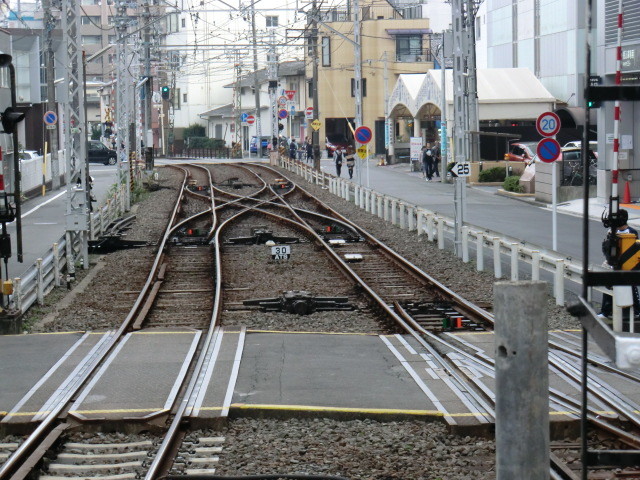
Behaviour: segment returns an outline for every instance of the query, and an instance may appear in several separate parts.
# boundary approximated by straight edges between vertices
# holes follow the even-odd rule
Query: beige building
[[[370,145],[370,153],[385,154],[385,100],[391,92],[399,75],[405,73],[424,73],[433,67],[431,47],[431,32],[428,19],[419,18],[421,10],[414,8],[397,9],[390,4],[366,0],[361,3],[362,86],[363,100],[362,104],[363,124],[373,131],[374,137]],[[330,30],[327,25],[353,41],[353,10],[348,5],[321,11],[320,17],[327,26],[319,24],[318,53],[318,80],[319,112],[316,116],[323,123],[319,131],[321,149],[327,137],[336,138],[343,136],[350,141],[353,137],[349,123],[353,126],[355,113],[354,82],[354,46],[350,41]],[[312,63],[307,57],[307,78],[312,80]],[[307,91],[310,104],[312,100],[312,90],[309,83]]]

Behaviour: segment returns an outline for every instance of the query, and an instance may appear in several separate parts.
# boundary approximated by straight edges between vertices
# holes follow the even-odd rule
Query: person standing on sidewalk
[[[435,176],[439,178],[440,178],[439,170],[439,166],[441,161],[441,151],[440,142],[436,141],[434,146],[432,150],[434,161],[434,166],[433,171]]]
[[[339,177],[341,176],[341,171],[342,165],[345,160],[345,155],[341,147],[337,147],[334,153],[334,158],[336,169],[336,176]]]
[[[431,181],[433,174],[434,162],[433,151],[430,143],[427,143],[425,148],[423,152],[423,166],[426,179],[427,182]]]
[[[346,163],[348,170],[349,178],[353,180],[353,174],[355,162],[355,153],[353,148],[351,147],[347,147],[346,156]]]

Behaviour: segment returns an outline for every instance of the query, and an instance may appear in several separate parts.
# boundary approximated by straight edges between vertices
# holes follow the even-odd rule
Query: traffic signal
[[[587,107],[590,109],[594,108],[598,108],[600,107],[600,103],[599,101],[589,100],[587,102]]]
[[[2,119],[1,121],[4,133],[11,134],[15,131],[16,124],[24,119],[25,115],[26,114],[15,111],[12,107],[7,107],[2,115]]]
[[[162,99],[167,100],[171,99],[170,98],[170,90],[169,86],[162,86],[161,91],[161,93]]]

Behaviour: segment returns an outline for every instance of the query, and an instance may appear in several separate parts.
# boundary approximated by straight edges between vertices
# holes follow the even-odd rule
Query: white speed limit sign
[[[272,259],[276,260],[280,260],[289,259],[291,254],[291,247],[288,245],[283,245],[279,246],[271,246],[271,253]]]

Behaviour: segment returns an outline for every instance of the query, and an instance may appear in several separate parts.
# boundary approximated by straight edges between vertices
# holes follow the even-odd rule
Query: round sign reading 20
[[[536,127],[539,134],[543,136],[548,137],[555,136],[559,132],[561,125],[558,115],[552,112],[546,112],[537,117],[536,123]]]

